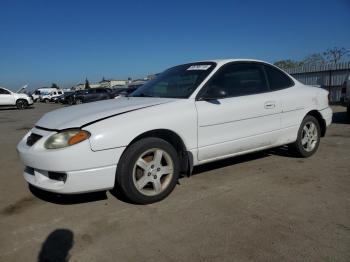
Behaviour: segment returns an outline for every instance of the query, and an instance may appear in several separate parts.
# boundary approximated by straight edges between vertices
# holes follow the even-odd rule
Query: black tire
[[[350,116],[350,106],[347,106],[347,114],[349,118]]]
[[[22,110],[28,107],[28,102],[26,100],[20,99],[16,101],[16,107],[21,110]]]
[[[75,104],[83,104],[83,100],[79,98],[75,100]]]
[[[50,100],[46,98],[45,100],[44,98],[44,103],[49,103],[50,101]]]
[[[148,204],[160,201],[167,197],[172,192],[176,185],[179,175],[179,160],[178,155],[173,146],[166,141],[162,139],[151,137],[139,140],[126,149],[119,161],[117,171],[114,190],[119,191],[130,201],[137,204]],[[136,162],[142,155],[145,151],[154,149],[159,149],[167,154],[167,156],[171,158],[173,166],[173,172],[170,176],[166,186],[162,190],[160,193],[156,193],[156,195],[145,195],[136,187],[134,177],[134,166],[136,166]],[[153,174],[147,173],[150,178],[152,179]],[[146,171],[144,171],[142,177],[146,176]],[[150,181],[146,186],[152,184]],[[159,176],[159,180],[161,180],[161,176]]]
[[[312,156],[317,150],[319,146],[321,134],[320,125],[317,119],[311,115],[307,115],[303,120],[298,131],[298,134],[297,139],[293,144],[289,145],[292,152],[293,153],[298,157],[306,158]],[[315,125],[317,132],[317,139],[313,142],[315,142],[313,147],[311,151],[308,151],[302,143],[302,140],[305,133],[304,128],[307,125],[309,125],[309,123],[313,123]]]

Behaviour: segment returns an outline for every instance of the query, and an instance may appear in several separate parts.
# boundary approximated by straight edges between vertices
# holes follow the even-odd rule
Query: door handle
[[[271,109],[275,108],[276,105],[274,101],[267,101],[269,102],[265,102],[264,107],[266,109]]]

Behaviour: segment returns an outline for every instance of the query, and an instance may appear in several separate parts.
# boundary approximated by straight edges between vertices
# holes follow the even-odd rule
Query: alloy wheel
[[[302,135],[301,144],[305,151],[310,152],[314,150],[318,142],[318,131],[316,125],[312,122],[306,122],[304,126],[302,131]]]
[[[161,149],[157,148],[153,148],[146,151],[141,154],[134,165],[133,172],[133,179],[134,185],[139,192],[144,195],[150,196],[154,196],[159,194],[163,192],[169,185],[171,181],[174,174],[174,164],[172,159],[169,154],[165,151]]]

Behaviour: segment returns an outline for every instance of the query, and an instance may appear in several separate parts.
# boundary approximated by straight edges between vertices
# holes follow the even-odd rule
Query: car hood
[[[155,98],[133,97],[122,97],[122,98],[106,100],[78,105],[62,108],[45,114],[36,124],[36,126],[48,129],[59,130],[70,128],[83,127],[92,123],[122,114],[148,107],[171,102],[178,99],[164,98]]]
[[[27,94],[21,93],[17,93],[15,94],[17,98],[22,98],[27,99],[29,96]]]

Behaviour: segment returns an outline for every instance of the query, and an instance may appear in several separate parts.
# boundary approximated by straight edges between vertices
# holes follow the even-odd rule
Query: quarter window
[[[234,63],[226,66],[215,75],[209,83],[207,92],[210,93],[210,88],[219,88],[226,92],[226,97],[231,97],[249,95],[267,92],[268,90],[263,69],[261,65],[257,64],[244,63],[240,64]]]
[[[290,87],[294,85],[293,81],[284,73],[280,70],[271,66],[265,65],[265,69],[267,74],[270,89],[274,91],[274,90],[278,90]]]

